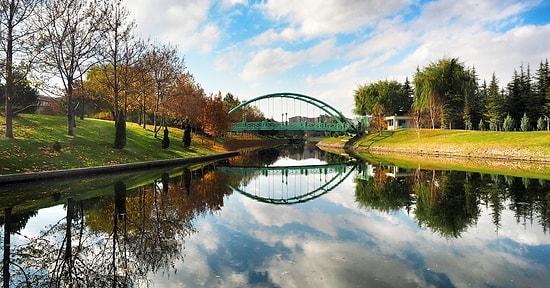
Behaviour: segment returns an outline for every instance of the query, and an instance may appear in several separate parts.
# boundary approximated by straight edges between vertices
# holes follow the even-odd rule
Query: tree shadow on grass
[[[362,138],[366,135],[359,134],[348,140],[344,146],[344,151],[355,158],[356,158],[360,157],[354,152],[353,148],[361,138]],[[367,147],[367,150],[370,150],[370,147],[375,143],[383,140],[393,135],[395,131],[391,131],[385,130],[386,131],[381,131],[381,133],[377,133],[378,135],[374,137],[370,138],[368,144],[364,142],[362,145],[363,147]]]

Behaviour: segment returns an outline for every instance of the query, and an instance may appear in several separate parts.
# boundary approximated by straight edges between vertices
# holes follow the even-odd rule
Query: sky
[[[354,91],[359,86],[382,80],[412,81],[415,71],[446,57],[455,57],[467,67],[475,67],[481,81],[489,82],[494,72],[502,87],[509,82],[515,69],[529,65],[534,72],[541,62],[550,57],[550,0],[519,1],[515,0],[440,0],[434,1],[412,0],[265,0],[261,1],[229,0],[124,0],[136,22],[138,34],[155,42],[174,45],[184,58],[187,68],[207,93],[231,93],[243,101],[271,93],[291,92],[309,95],[327,103],[349,117],[353,117]]]

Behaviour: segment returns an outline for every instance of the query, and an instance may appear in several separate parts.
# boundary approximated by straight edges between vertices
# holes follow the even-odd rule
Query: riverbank
[[[544,179],[550,179],[550,132],[499,132],[465,131],[421,130],[419,138],[414,129],[402,129],[394,131],[385,131],[380,135],[369,135],[356,139],[352,139],[348,137],[330,138],[325,139],[318,143],[319,148],[335,153],[349,153],[373,163],[385,163],[409,168],[440,169],[449,169],[535,178]]]
[[[166,149],[162,148],[163,132],[159,132],[158,137],[154,137],[153,127],[149,125],[145,129],[136,123],[127,122],[127,144],[122,150],[113,148],[115,129],[113,121],[86,118],[82,120],[77,118],[73,136],[67,136],[66,117],[29,114],[20,114],[14,120],[14,138],[0,137],[0,174],[26,173],[124,164],[168,159],[187,158],[224,153],[229,152],[221,144],[197,134],[193,134],[191,146],[187,148],[183,147],[183,134],[181,129],[169,128],[170,147]],[[4,133],[5,126],[0,125],[0,132]],[[0,124],[4,120],[0,116]]]
[[[461,130],[422,129],[419,136],[415,129],[401,129],[392,131],[383,131],[382,135],[372,134],[356,139],[345,137],[325,139],[319,143],[319,147],[346,149],[357,152],[366,152],[378,154],[396,154],[475,158],[484,159],[514,160],[525,161],[550,162],[550,132],[544,131],[522,132],[465,131]]]
[[[70,169],[25,173],[8,174],[0,175],[0,185],[13,184],[23,182],[44,181],[53,180],[57,181],[66,178],[76,178],[84,175],[99,176],[107,174],[122,173],[138,170],[145,170],[160,167],[181,166],[220,160],[225,159],[239,155],[239,152],[229,152],[225,153],[186,158],[168,159],[152,161],[112,165]]]

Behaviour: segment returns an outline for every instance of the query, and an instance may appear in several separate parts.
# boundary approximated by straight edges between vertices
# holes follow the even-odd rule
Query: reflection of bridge
[[[241,175],[243,179],[239,187],[229,186],[234,190],[252,199],[265,203],[281,205],[287,205],[305,202],[319,197],[329,192],[341,184],[352,172],[355,168],[355,165],[343,164],[329,164],[327,165],[297,166],[293,167],[218,167],[216,168],[222,172]]]
[[[277,93],[260,96],[242,103],[230,110],[228,115],[231,115],[252,103],[258,102],[262,100],[268,100],[273,98],[288,99],[301,102],[320,109],[330,117],[323,117],[318,121],[289,121],[288,117],[288,112],[283,112],[281,122],[270,121],[254,122],[247,122],[245,113],[241,122],[233,123],[231,131],[247,131],[270,130],[314,131],[336,131],[345,132],[354,128],[353,124],[340,112],[326,103],[310,96],[294,93],[284,92],[282,93]],[[283,115],[287,115],[286,121]],[[290,106],[287,104],[286,109]]]

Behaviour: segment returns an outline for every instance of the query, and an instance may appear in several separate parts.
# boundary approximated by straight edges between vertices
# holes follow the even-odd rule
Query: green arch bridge
[[[319,121],[315,122],[305,121],[291,122],[287,121],[275,122],[268,121],[256,122],[248,122],[244,117],[242,122],[232,123],[231,131],[235,132],[242,131],[277,130],[306,131],[321,131],[340,132],[355,131],[356,129],[354,125],[340,112],[328,104],[311,96],[289,92],[281,92],[277,93],[263,95],[244,102],[235,107],[229,111],[229,115],[231,115],[242,108],[258,101],[271,98],[284,98],[297,100],[319,108],[329,116],[329,121]]]
[[[306,202],[317,198],[331,191],[337,187],[355,171],[356,167],[356,163],[343,163],[341,164],[332,164],[303,166],[283,167],[279,166],[275,167],[242,167],[218,166],[217,170],[225,173],[241,175],[247,181],[238,185],[228,185],[232,190],[259,202],[277,205],[291,205]]]

